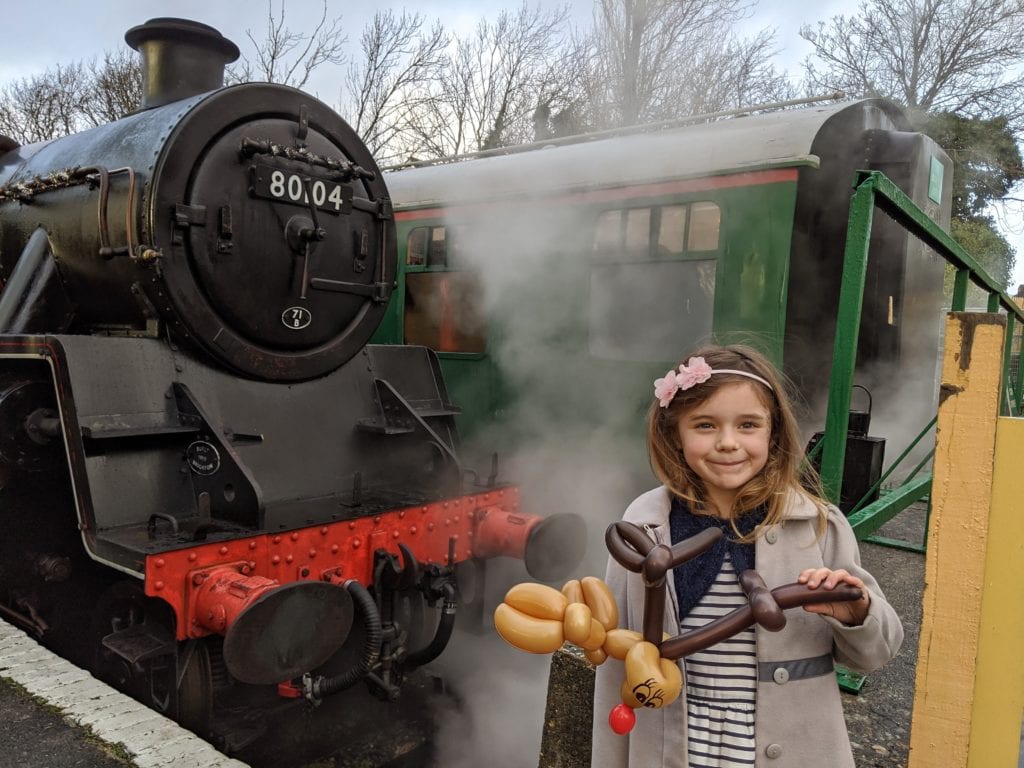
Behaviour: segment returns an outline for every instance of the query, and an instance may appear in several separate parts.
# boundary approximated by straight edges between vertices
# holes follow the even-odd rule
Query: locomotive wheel
[[[52,385],[44,381],[27,380],[6,384],[0,381],[0,469],[6,477],[15,471],[26,472],[42,472],[53,471],[59,464],[63,455],[63,440],[38,430],[42,421],[52,421],[57,419]],[[0,477],[0,488],[4,482]]]
[[[118,582],[109,587],[100,599],[93,617],[90,635],[94,650],[93,671],[97,677],[200,735],[209,734],[212,713],[213,689],[210,658],[207,646],[202,642],[177,643],[174,639],[173,626],[161,604],[146,597],[140,584],[133,582]]]
[[[210,737],[213,699],[212,671],[208,645],[201,640],[192,641],[191,651],[184,659],[179,655],[178,666],[185,665],[177,690],[176,709],[173,716],[182,726],[204,737]]]

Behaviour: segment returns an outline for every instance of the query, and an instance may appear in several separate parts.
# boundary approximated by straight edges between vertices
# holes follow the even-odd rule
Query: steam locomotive
[[[202,734],[224,734],[227,715],[255,691],[315,701],[360,683],[387,700],[397,698],[407,672],[438,657],[451,636],[462,580],[479,575],[489,557],[520,558],[535,579],[557,579],[581,557],[580,519],[571,515],[539,516],[523,512],[518,488],[499,482],[496,459],[481,473],[462,464],[452,404],[435,353],[421,346],[369,345],[396,285],[396,240],[392,205],[379,169],[358,136],[328,106],[295,89],[266,83],[223,87],[223,69],[240,51],[210,26],[161,17],[128,30],[124,39],[144,56],[143,108],[115,122],[53,141],[27,146],[0,139],[0,614],[140,699]]]

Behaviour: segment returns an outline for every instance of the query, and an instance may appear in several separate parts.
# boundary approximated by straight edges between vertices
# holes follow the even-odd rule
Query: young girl
[[[857,541],[843,514],[800,485],[802,453],[798,428],[778,373],[762,355],[746,347],[703,348],[657,382],[648,418],[647,444],[653,471],[663,485],[636,498],[622,518],[643,528],[657,542],[670,545],[715,525],[725,533],[711,549],[674,570],[668,580],[664,631],[671,637],[696,628],[746,602],[736,574],[754,567],[770,589],[794,581],[829,590],[843,582],[862,588],[860,601],[827,603],[786,611],[787,625],[777,633],[754,627],[681,661],[685,690],[671,706],[638,711],[635,728],[626,736],[615,735],[608,725],[608,712],[622,700],[623,663],[611,660],[598,667],[594,701],[593,768],[696,768],[751,765],[757,768],[845,768],[854,766],[832,661],[862,672],[876,670],[895,655],[903,639],[902,625],[872,576],[861,567]],[[609,558],[606,581],[617,599],[622,625],[642,631],[644,588],[641,578]]]

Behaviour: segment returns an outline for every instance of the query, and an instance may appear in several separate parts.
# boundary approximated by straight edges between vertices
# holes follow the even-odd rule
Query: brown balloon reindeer
[[[670,547],[653,541],[639,526],[618,521],[607,528],[605,540],[610,555],[626,569],[641,576],[645,589],[642,633],[617,627],[619,611],[609,588],[594,576],[567,582],[560,591],[546,585],[528,582],[514,585],[494,612],[495,627],[502,638],[518,649],[537,654],[556,652],[567,641],[584,649],[586,658],[597,666],[610,656],[624,662],[626,675],[621,690],[623,703],[614,707],[608,719],[613,731],[622,734],[633,729],[636,708],[660,708],[674,702],[681,692],[682,676],[676,660],[711,646],[756,623],[770,631],[779,631],[787,624],[783,610],[810,604],[860,600],[861,589],[841,583],[828,592],[795,582],[769,590],[756,570],[743,570],[738,577],[748,603],[698,629],[666,639],[663,634],[668,571],[702,554],[724,534],[713,527]]]
[[[859,600],[863,594],[859,588],[841,583],[829,592],[811,588],[804,584],[792,583],[770,590],[756,570],[743,570],[738,578],[748,603],[694,630],[663,640],[662,631],[666,601],[666,578],[670,569],[688,561],[710,548],[723,534],[719,528],[711,528],[669,547],[655,542],[638,526],[624,522],[615,522],[607,528],[605,540],[610,555],[627,570],[640,574],[645,587],[643,619],[643,639],[626,655],[626,678],[622,690],[624,703],[615,707],[609,715],[609,724],[618,733],[625,733],[632,729],[635,719],[632,711],[637,705],[656,708],[671,703],[679,694],[678,688],[652,700],[650,695],[652,680],[659,682],[655,670],[648,664],[630,664],[630,657],[638,647],[649,644],[657,648],[660,662],[674,661],[712,646],[755,624],[773,632],[781,630],[786,624],[785,609],[812,604]]]

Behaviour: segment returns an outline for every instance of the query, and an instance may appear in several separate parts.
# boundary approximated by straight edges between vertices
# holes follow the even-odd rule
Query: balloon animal
[[[628,733],[635,723],[635,708],[660,708],[674,702],[682,690],[682,677],[677,660],[715,644],[756,623],[770,631],[779,631],[786,625],[785,609],[809,604],[859,600],[861,590],[843,583],[828,592],[795,582],[769,590],[756,570],[743,570],[738,577],[748,603],[698,629],[670,638],[663,634],[666,581],[668,571],[709,549],[723,535],[721,530],[713,527],[670,547],[653,542],[639,526],[618,521],[607,528],[605,539],[609,553],[625,569],[640,574],[645,590],[642,633],[617,627],[619,610],[609,587],[595,576],[569,581],[559,590],[546,585],[527,582],[513,586],[495,610],[494,619],[497,633],[513,647],[535,654],[553,653],[567,642],[582,648],[587,659],[598,666],[610,657],[624,661],[625,678],[620,691],[623,703],[613,708],[608,721],[615,733]]]

